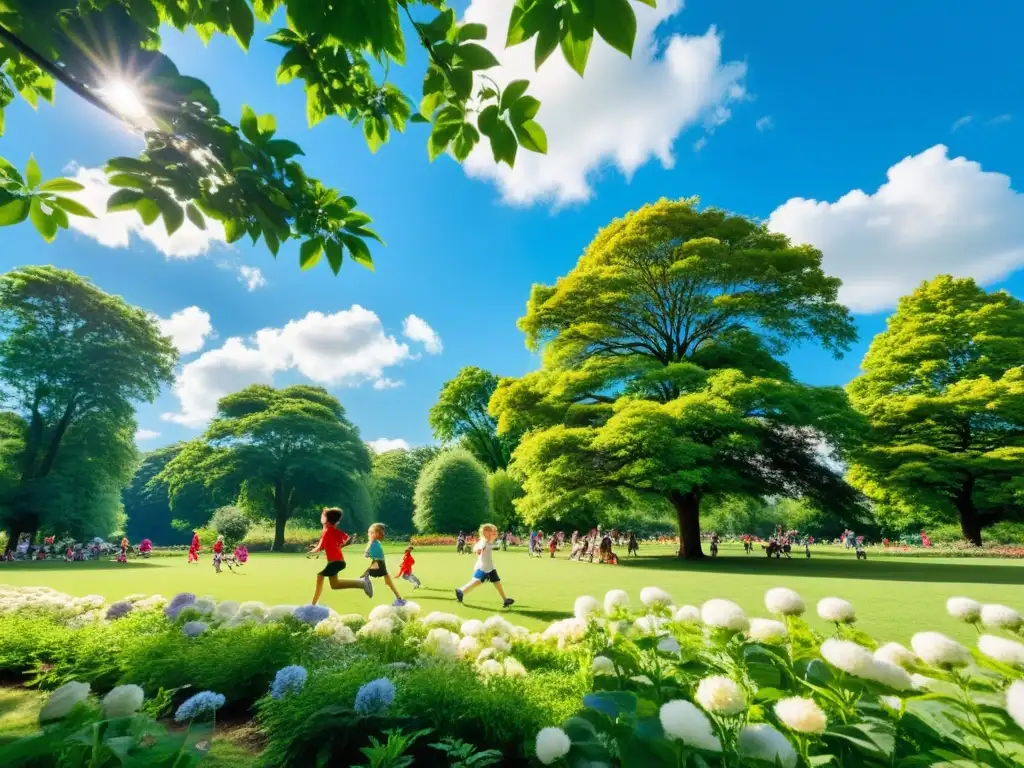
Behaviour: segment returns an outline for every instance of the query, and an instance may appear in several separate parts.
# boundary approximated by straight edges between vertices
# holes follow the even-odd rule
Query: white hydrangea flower
[[[980,637],[977,644],[980,651],[988,657],[1005,664],[1024,668],[1024,644],[1008,639],[987,634]]]
[[[898,666],[905,667],[917,663],[918,657],[911,651],[899,643],[890,642],[877,649],[874,653],[874,658],[879,661],[884,661]]]
[[[517,625],[513,625],[511,628],[511,633],[513,637],[522,638],[527,638],[531,634],[529,629],[525,627]]]
[[[1018,612],[1007,606],[996,604],[987,604],[982,606],[981,611],[980,618],[983,625],[989,628],[996,629],[1004,629],[1015,631],[1019,629],[1024,624],[1024,620]]]
[[[434,611],[421,618],[420,622],[426,626],[431,626],[447,627],[453,629],[458,629],[462,623],[462,619],[453,614],[444,612]]]
[[[811,699],[800,697],[789,697],[776,702],[774,709],[776,715],[785,726],[799,733],[814,734],[823,732],[827,726],[827,717],[818,705]]]
[[[640,595],[641,602],[646,606],[650,608],[659,607],[664,607],[672,603],[671,595],[659,587],[650,586],[642,589]]]
[[[493,615],[484,621],[484,630],[506,635],[513,634],[514,630],[513,625],[502,617],[497,615]]]
[[[355,613],[351,613],[349,614],[343,614],[337,617],[339,622],[349,627],[360,627],[367,621],[362,615]]]
[[[213,614],[217,606],[215,598],[208,596],[204,596],[199,598],[189,607],[204,615]]]
[[[292,616],[297,606],[295,605],[282,604],[271,607],[267,613],[267,620],[271,622],[278,622],[283,620],[287,617]]]
[[[948,614],[958,620],[970,623],[977,622],[980,618],[982,606],[978,601],[965,597],[952,597],[947,600],[946,607]]]
[[[460,639],[458,634],[450,630],[440,627],[436,627],[429,631],[424,641],[423,646],[426,651],[436,656],[449,657],[453,658],[457,656],[458,652]]]
[[[246,601],[241,604],[235,618],[239,620],[252,620],[256,622],[261,622],[266,619],[268,613],[268,609],[266,605],[259,601]]]
[[[466,636],[459,641],[457,653],[459,658],[468,659],[475,659],[479,654],[482,647],[478,639],[474,636]]]
[[[143,593],[133,593],[122,598],[124,602],[136,603],[146,598],[148,596]]]
[[[608,675],[612,675],[616,674],[616,670],[614,662],[608,656],[594,656],[591,672],[595,676]]]
[[[732,601],[721,599],[713,599],[704,603],[701,608],[701,620],[709,627],[728,630],[736,632],[741,632],[747,629],[748,621],[741,607]]]
[[[868,677],[875,661],[871,653],[861,646],[851,641],[832,639],[827,639],[821,646],[820,651],[821,655],[827,662],[841,670],[858,677]]]
[[[480,663],[490,659],[494,659],[500,654],[495,648],[487,646],[477,655],[477,662]]]
[[[382,619],[391,619],[395,618],[397,611],[391,604],[382,604],[374,607],[368,615],[368,619],[371,621]]]
[[[549,765],[567,755],[571,748],[571,741],[569,737],[562,729],[555,727],[546,727],[537,734],[535,749],[537,756],[541,763]]]
[[[377,619],[379,620],[370,621],[361,627],[356,634],[359,637],[382,638],[386,638],[391,636],[394,630],[394,622],[389,619]]]
[[[527,670],[519,661],[512,657],[509,657],[504,660],[504,674],[509,677],[527,677]]]
[[[1009,715],[1019,727],[1024,728],[1024,680],[1017,680],[1010,685],[1006,692],[1006,708]]]
[[[502,652],[507,652],[511,650],[511,644],[503,636],[494,636],[491,641],[491,646],[496,649]]]
[[[662,631],[669,622],[669,620],[663,617],[649,616],[643,616],[636,619],[633,623],[633,629],[642,634],[654,634]]]
[[[65,684],[54,691],[49,697],[39,713],[39,721],[43,723],[61,719],[68,715],[75,706],[86,701],[90,692],[90,684],[72,681]]]
[[[408,619],[418,615],[422,612],[422,607],[417,602],[410,600],[406,600],[405,604],[396,608],[399,616],[404,619]]]
[[[769,724],[761,723],[745,726],[739,731],[736,747],[738,755],[742,758],[746,758],[774,765],[781,764],[782,768],[796,768],[798,761],[798,755],[791,743],[783,734]]]
[[[214,611],[214,616],[223,621],[228,621],[233,618],[238,614],[240,607],[238,602],[229,600],[218,603]]]
[[[839,624],[847,624],[855,622],[856,614],[853,604],[843,599],[835,597],[828,597],[819,601],[817,605],[817,612],[820,618],[826,621]]]
[[[574,614],[577,619],[586,621],[592,615],[601,612],[601,605],[595,597],[589,596],[579,596],[574,603]]]
[[[667,739],[681,741],[687,745],[708,751],[721,752],[721,743],[713,732],[711,723],[705,714],[688,700],[674,700],[662,705],[659,711],[659,719]]]
[[[496,676],[504,675],[504,667],[501,662],[494,659],[486,659],[478,663],[479,672],[485,677]]]
[[[728,716],[742,713],[746,706],[746,697],[738,684],[728,677],[719,675],[713,675],[702,679],[698,685],[695,694],[695,698],[706,711]]]
[[[970,663],[971,657],[969,650],[960,644],[938,632],[923,632],[915,634],[912,638],[911,646],[915,653],[928,664],[941,667],[962,667]]]
[[[911,682],[913,690],[928,690],[935,681],[934,679],[917,673],[911,674]]]
[[[542,635],[544,639],[553,639],[557,640],[558,647],[563,648],[567,645],[577,642],[582,639],[586,632],[587,628],[586,622],[582,622],[575,618],[571,618],[555,622],[548,626]]]
[[[701,614],[700,609],[695,606],[689,605],[684,605],[676,610],[673,614],[673,621],[680,623],[698,623],[701,619]]]
[[[629,604],[630,600],[627,592],[620,589],[608,591],[604,598],[604,609],[606,614],[610,615],[614,613],[616,609],[625,609]]]
[[[169,599],[159,594],[155,594],[138,601],[134,605],[136,611],[153,611],[162,609],[167,603]]]
[[[482,621],[475,619],[465,621],[461,626],[460,633],[468,637],[474,637],[484,633],[484,625]]]
[[[897,690],[908,690],[914,686],[908,672],[902,667],[884,660],[873,659],[873,665],[866,670],[865,677]]]
[[[143,689],[137,685],[128,684],[115,687],[105,695],[102,701],[103,711],[106,718],[111,719],[129,717],[135,714],[142,706],[145,698]]]
[[[765,595],[765,606],[770,613],[777,614],[798,616],[803,614],[807,609],[801,596],[792,589],[781,587],[768,590]]]
[[[784,643],[788,635],[788,631],[785,625],[779,621],[768,619],[754,618],[749,620],[749,627],[746,635],[753,641],[772,645]]]

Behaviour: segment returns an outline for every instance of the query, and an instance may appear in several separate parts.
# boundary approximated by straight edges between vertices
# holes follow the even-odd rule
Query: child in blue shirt
[[[394,606],[399,607],[404,606],[406,602],[399,593],[388,573],[385,558],[385,554],[382,542],[385,535],[385,526],[380,523],[373,523],[368,530],[368,536],[369,542],[365,550],[364,555],[371,560],[370,567],[364,572],[363,577],[382,578],[395,596]]]

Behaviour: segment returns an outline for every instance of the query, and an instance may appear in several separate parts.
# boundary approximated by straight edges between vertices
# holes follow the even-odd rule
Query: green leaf
[[[55,224],[62,229],[67,229],[69,226],[69,219],[67,213],[61,208],[55,206],[51,208],[51,216]]]
[[[152,198],[159,208],[164,220],[166,231],[168,235],[172,235],[183,225],[185,215],[182,206],[172,198],[161,190],[155,190],[151,194]]]
[[[542,154],[546,154],[547,150],[547,138],[543,129],[539,124],[532,120],[528,120],[518,125],[513,124],[513,129],[520,145],[527,150]]]
[[[300,247],[300,266],[302,270],[306,270],[315,266],[320,260],[323,250],[324,243],[320,237],[314,237],[302,243]]]
[[[54,178],[39,185],[39,192],[73,192],[80,191],[84,189],[83,185],[70,179],[62,178]]]
[[[254,17],[246,0],[228,0],[228,10],[231,26],[235,36],[243,50],[247,51],[254,32]]]
[[[436,118],[428,144],[428,153],[431,160],[443,153],[462,126],[464,118],[464,112],[456,106],[449,106],[442,110]]]
[[[131,210],[135,209],[136,203],[143,197],[141,192],[133,189],[120,189],[111,195],[107,202],[107,212],[114,212]]]
[[[478,125],[481,133],[488,136],[492,135],[496,129],[499,121],[499,108],[495,105],[490,105],[480,112],[478,119]]]
[[[8,226],[20,223],[28,216],[30,205],[28,198],[17,198],[5,204],[0,207],[0,226]]]
[[[276,120],[273,114],[268,113],[258,117],[257,126],[259,134],[264,141],[270,140],[276,131]]]
[[[51,199],[51,203],[55,206],[73,215],[88,218],[96,218],[96,216],[84,205],[74,200],[64,197],[56,196]]]
[[[243,134],[250,142],[255,143],[259,140],[260,134],[258,124],[258,118],[255,112],[248,104],[243,105],[241,118],[239,126]]]
[[[471,40],[485,40],[487,35],[487,29],[485,25],[478,23],[466,23],[460,27],[456,38],[459,43]]]
[[[15,181],[20,185],[24,186],[24,180],[20,172],[16,169],[14,165],[0,156],[0,178],[6,176],[6,177]]]
[[[151,185],[148,179],[128,173],[117,173],[108,177],[107,180],[112,186],[138,189],[142,190],[150,188]]]
[[[529,85],[529,81],[524,79],[511,81],[505,88],[501,95],[499,105],[499,109],[503,112],[507,110],[518,100],[524,95]]]
[[[263,226],[263,234],[264,240],[272,254],[276,257],[279,251],[280,245],[280,241],[277,235],[272,229]]]
[[[341,269],[343,258],[343,248],[335,239],[329,239],[324,242],[324,250],[330,267],[336,276]]]
[[[553,10],[544,14],[540,24],[535,47],[535,69],[539,69],[542,65],[558,46],[561,32],[559,14]]]
[[[26,183],[29,188],[34,188],[38,186],[42,179],[42,173],[33,155],[30,155],[26,165],[26,169],[25,173]]]
[[[135,204],[135,208],[143,222],[147,226],[151,225],[156,222],[160,215],[160,209],[154,200],[147,197],[143,197]]]
[[[265,147],[266,151],[279,161],[283,161],[297,155],[304,155],[302,149],[294,141],[283,139],[273,139],[268,141]]]
[[[307,97],[306,111],[308,127],[313,127],[327,117],[329,104],[324,101],[321,95],[320,87],[317,83],[307,87],[306,93]]]
[[[592,42],[594,28],[592,18],[583,13],[576,12],[570,16],[566,31],[561,41],[561,47],[565,61],[582,77],[584,73]]]
[[[523,96],[511,105],[509,112],[509,119],[514,125],[523,123],[535,117],[538,112],[541,105],[537,99],[531,96]]]
[[[282,4],[284,0],[254,0],[254,10],[257,17],[262,23],[268,23],[273,15],[277,7]]]
[[[202,214],[193,204],[190,203],[185,206],[185,213],[190,222],[200,230],[205,230],[206,226],[205,219]]]
[[[511,128],[502,121],[498,121],[493,131],[489,136],[495,162],[506,162],[510,167],[514,166],[518,143],[516,137]]]
[[[350,252],[350,258],[355,262],[365,267],[371,271],[374,271],[374,264],[368,247],[364,241],[357,236],[344,233],[340,233],[339,237],[348,248]]]
[[[457,47],[456,52],[459,58],[474,71],[488,69],[499,65],[500,63],[491,51],[484,47],[476,43],[465,43]]]
[[[628,0],[594,0],[594,27],[600,36],[612,47],[630,57],[634,45],[637,27],[635,14]]]
[[[419,25],[419,30],[427,39],[430,43],[438,43],[447,39],[449,31],[455,26],[455,12],[451,9],[445,9],[429,23],[424,25]]]
[[[55,239],[58,227],[56,222],[52,216],[43,211],[42,206],[41,199],[37,197],[32,197],[30,207],[30,219],[37,230],[47,243],[51,242]]]
[[[225,231],[225,238],[228,243],[232,243],[237,241],[243,237],[246,233],[246,223],[238,219],[228,219],[223,222]]]
[[[459,99],[465,100],[469,98],[472,92],[473,72],[469,66],[457,66],[452,68],[449,75],[449,82],[453,90]]]
[[[371,153],[375,153],[388,139],[389,130],[387,122],[380,118],[371,117],[364,120],[364,136]]]
[[[153,169],[151,165],[136,158],[128,157],[117,157],[108,161],[105,170],[109,173],[126,172],[147,175],[151,173]]]
[[[479,142],[480,134],[475,126],[467,122],[462,125],[454,139],[452,146],[453,153],[456,159],[460,162],[464,161],[468,156],[475,145]]]

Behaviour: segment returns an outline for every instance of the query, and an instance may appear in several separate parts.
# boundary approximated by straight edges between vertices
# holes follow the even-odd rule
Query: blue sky
[[[426,415],[444,381],[469,364],[516,376],[536,365],[515,326],[533,282],[550,282],[570,269],[597,229],[612,218],[656,198],[700,195],[704,203],[769,220],[772,226],[823,248],[828,269],[845,280],[844,297],[858,313],[861,343],[839,362],[815,348],[796,349],[790,359],[799,377],[811,383],[843,384],[854,376],[867,344],[900,294],[941,270],[971,276],[1019,294],[1024,290],[1024,197],[1014,191],[1024,177],[1024,72],[1017,51],[1024,6],[1010,0],[965,4],[924,2],[752,3],[735,0],[661,0],[658,12],[637,5],[641,34],[632,62],[597,42],[586,80],[572,79],[555,56],[534,79],[552,146],[548,158],[526,157],[513,175],[494,171],[487,157],[472,157],[467,171],[448,157],[428,162],[425,130],[416,125],[371,156],[359,132],[337,117],[308,130],[300,84],[276,87],[272,77],[282,49],[260,42],[246,55],[225,37],[204,48],[195,35],[167,34],[164,48],[183,72],[208,81],[227,116],[236,119],[244,102],[277,116],[279,134],[301,143],[308,172],[358,199],[388,244],[375,250],[375,274],[347,262],[337,279],[324,267],[300,274],[295,243],[284,247],[276,262],[263,247],[198,242],[209,249],[188,259],[160,252],[184,247],[127,235],[124,222],[100,222],[110,230],[64,233],[49,247],[27,225],[0,231],[0,267],[46,262],[84,274],[103,288],[164,318],[191,307],[177,325],[202,347],[182,357],[181,401],[172,389],[138,411],[139,428],[157,434],[139,442],[144,449],[196,435],[211,391],[261,380],[322,382],[338,395],[366,440],[431,441]],[[111,156],[137,152],[136,140],[115,122],[61,90],[55,107],[11,106],[0,153],[20,166],[33,151],[48,176],[73,163],[82,179]],[[478,0],[465,13],[482,20],[507,18],[508,0]],[[415,96],[423,59],[412,55],[408,68],[391,77]],[[259,269],[264,284],[249,290],[240,268]],[[511,68],[495,76],[511,80],[519,52],[499,56]],[[412,315],[420,332],[403,336],[403,324]],[[128,247],[103,245],[121,237]]]

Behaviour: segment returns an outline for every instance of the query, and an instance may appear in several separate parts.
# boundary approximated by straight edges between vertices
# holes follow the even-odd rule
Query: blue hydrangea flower
[[[196,595],[192,593],[179,593],[165,606],[164,611],[166,616],[173,621],[177,619],[178,615],[186,608],[192,606],[196,600]]]
[[[175,720],[181,722],[195,719],[203,714],[213,714],[225,704],[225,696],[211,691],[204,691],[194,695],[181,704],[175,714]]]
[[[306,669],[298,665],[292,665],[280,669],[277,673],[270,689],[270,694],[273,699],[279,700],[290,694],[299,693],[307,681],[308,674]]]
[[[304,605],[298,607],[294,610],[293,615],[296,619],[307,624],[314,626],[328,617],[330,613],[329,609],[323,606],[315,605]]]
[[[110,622],[123,617],[130,613],[133,609],[132,603],[125,601],[119,601],[110,605],[106,613],[105,618]]]
[[[394,700],[395,694],[395,687],[387,677],[377,679],[363,685],[358,691],[355,699],[354,710],[361,715],[380,714],[386,711]]]
[[[188,637],[196,637],[206,631],[209,627],[206,623],[199,621],[189,621],[183,625],[182,632]]]

